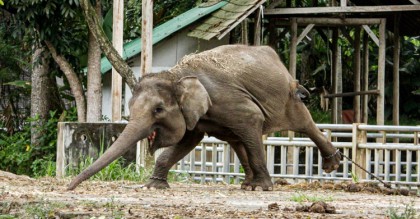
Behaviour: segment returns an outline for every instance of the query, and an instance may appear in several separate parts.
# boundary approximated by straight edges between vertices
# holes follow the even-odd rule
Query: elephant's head
[[[205,114],[211,105],[211,101],[205,88],[196,77],[189,77],[177,78],[169,72],[164,72],[157,74],[150,74],[142,78],[136,86],[132,97],[129,103],[130,119],[125,129],[109,149],[97,160],[89,167],[73,179],[68,188],[73,189],[82,182],[98,172],[123,154],[133,145],[140,140],[147,138],[149,139],[149,151],[153,154],[157,149],[173,145],[179,142],[183,137],[187,129],[192,130],[198,122],[199,118]]]

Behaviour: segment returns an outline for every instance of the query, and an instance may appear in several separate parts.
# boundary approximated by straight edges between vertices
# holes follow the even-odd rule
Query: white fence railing
[[[398,187],[402,186],[420,189],[420,147],[419,140],[420,126],[382,126],[358,124],[348,125],[319,124],[318,126],[337,149],[346,156],[384,180]],[[303,180],[348,180],[373,181],[373,179],[347,159],[343,158],[339,169],[329,174],[325,173],[322,169],[322,159],[314,143],[307,138],[301,137],[269,137],[264,142],[268,170],[272,178],[285,178],[296,181]],[[244,177],[239,160],[227,143],[211,137],[206,137],[192,152],[175,165],[172,171],[178,173],[186,173],[191,174],[192,178],[201,182],[210,181],[223,181],[227,183],[239,183]]]

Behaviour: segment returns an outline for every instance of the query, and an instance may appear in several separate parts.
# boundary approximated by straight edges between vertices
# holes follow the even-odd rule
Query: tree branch
[[[112,65],[123,78],[133,92],[134,87],[137,82],[132,70],[129,65],[125,62],[112,45],[112,44],[108,39],[105,34],[102,28],[96,13],[94,9],[89,0],[81,0],[80,4],[83,10],[86,21],[92,34],[93,34],[101,49]]]
[[[82,85],[73,69],[66,59],[57,53],[57,52],[54,46],[48,41],[44,41],[52,56],[55,61],[63,72],[67,79],[70,85],[71,91],[73,94],[75,98],[77,110],[78,120],[80,122],[86,122],[86,104],[83,90]]]

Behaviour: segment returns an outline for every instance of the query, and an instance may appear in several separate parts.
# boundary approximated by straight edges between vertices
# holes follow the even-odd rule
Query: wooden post
[[[142,3],[142,35],[141,39],[142,43],[141,60],[141,66],[140,70],[141,76],[144,76],[152,71],[152,48],[153,44],[152,43],[153,21],[153,0],[143,0]]]
[[[296,67],[297,49],[297,22],[296,18],[291,18],[291,37],[290,50],[289,67],[289,71],[291,75],[295,80],[296,78]]]
[[[262,11],[261,9],[257,9],[255,14],[254,23],[254,45],[258,46],[261,45],[261,21]]]
[[[113,3],[113,45],[116,50],[122,57],[123,49],[123,36],[124,6],[124,0],[114,0]],[[121,120],[122,102],[122,78],[114,68],[112,68],[112,76],[111,89],[112,97],[111,95],[112,111],[112,117],[111,119],[113,122]]]
[[[248,19],[246,18],[242,21],[241,26],[241,43],[245,45],[248,45],[249,44],[248,35]]]
[[[141,78],[147,74],[152,72],[152,49],[153,45],[152,41],[153,23],[153,0],[142,0],[142,30],[141,39],[142,43],[141,58],[141,65],[140,70]],[[140,144],[140,156],[143,156],[143,158],[139,160],[144,160],[143,164],[146,169],[151,168],[154,163],[154,157],[148,153],[148,140],[142,140]]]
[[[399,73],[400,51],[400,37],[399,28],[400,14],[398,14],[394,16],[394,41],[393,62],[393,113],[393,125],[399,125]]]
[[[354,49],[354,55],[353,53],[354,59],[353,65],[354,71],[354,90],[355,92],[359,92],[361,87],[360,85],[361,79],[361,61],[360,52],[361,54],[360,45],[360,32],[361,28],[359,26],[355,28]],[[354,95],[354,102],[353,106],[355,119],[356,124],[361,122],[360,103],[360,96],[356,95],[355,97]]]
[[[369,81],[368,83],[369,75],[369,37],[368,33],[364,32],[363,37],[363,90],[366,91],[369,89]],[[363,105],[362,109],[363,115],[362,117],[363,123],[368,124],[368,103],[369,97],[368,95],[364,95],[363,97],[362,95],[363,101]]]
[[[336,27],[333,31],[332,44],[332,51],[332,80],[333,92],[334,94],[341,93],[342,93],[342,77],[341,54],[341,48],[338,44],[338,41],[339,31]],[[343,98],[339,97],[338,98],[334,98],[332,102],[332,122],[335,124],[341,123],[342,117],[342,99]]]
[[[377,89],[380,90],[380,94],[377,97],[377,125],[384,125],[384,121],[385,93],[385,57],[386,41],[385,37],[386,37],[385,33],[386,29],[386,19],[381,19],[381,22],[379,26],[379,48],[378,53],[379,51],[378,58],[378,82]]]
[[[358,147],[360,143],[365,143],[367,142],[366,135],[366,131],[359,131],[358,129],[358,125],[359,127],[360,123],[353,123],[352,140],[352,160],[356,163],[360,165],[365,169],[366,169],[366,149],[361,149]],[[366,173],[355,165],[356,164],[352,163],[352,173],[356,175],[358,179],[366,179]]]

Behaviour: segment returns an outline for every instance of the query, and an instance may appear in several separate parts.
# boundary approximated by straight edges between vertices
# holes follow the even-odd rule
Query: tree
[[[101,52],[99,45],[96,40],[93,34],[89,30],[89,42],[88,53],[87,90],[87,99],[89,100],[87,103],[87,122],[93,122],[100,121],[102,114],[102,94],[101,77],[102,77],[100,68]],[[101,2],[96,0],[95,10],[98,17],[101,17]]]

